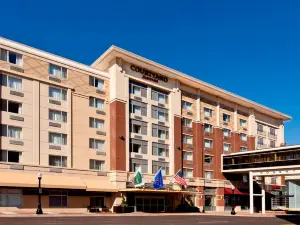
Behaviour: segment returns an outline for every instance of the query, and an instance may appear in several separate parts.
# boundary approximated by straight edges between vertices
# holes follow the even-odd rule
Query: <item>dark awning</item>
[[[249,194],[245,192],[241,192],[239,189],[235,188],[234,190],[234,194],[237,195],[249,195]],[[224,195],[232,195],[233,193],[231,188],[225,188],[224,191]]]

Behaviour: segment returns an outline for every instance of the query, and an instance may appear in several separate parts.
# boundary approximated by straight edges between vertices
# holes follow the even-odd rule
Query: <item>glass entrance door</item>
[[[161,212],[165,211],[165,196],[136,196],[136,201],[135,199],[136,205],[136,209],[137,211],[148,212]]]

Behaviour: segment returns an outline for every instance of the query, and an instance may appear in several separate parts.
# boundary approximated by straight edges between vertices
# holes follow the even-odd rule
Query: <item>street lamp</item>
[[[235,187],[233,184],[231,188],[232,188],[233,199],[232,200],[232,206],[231,215],[235,215],[236,214],[235,209],[235,192],[234,194]]]
[[[39,170],[37,174],[38,180],[38,204],[36,212],[36,214],[43,214],[42,208],[41,205],[41,192],[42,194],[41,184],[42,174]]]

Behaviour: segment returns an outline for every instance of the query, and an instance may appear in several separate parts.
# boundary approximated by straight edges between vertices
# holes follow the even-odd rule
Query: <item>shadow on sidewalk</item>
[[[292,215],[277,215],[276,217],[282,220],[284,220],[290,223],[291,223],[295,224],[300,225],[300,214],[296,214]]]

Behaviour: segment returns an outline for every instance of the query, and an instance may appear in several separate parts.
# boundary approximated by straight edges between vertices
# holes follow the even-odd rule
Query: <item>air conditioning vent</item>
[[[24,69],[22,68],[21,68],[14,66],[11,65],[10,68],[10,70],[13,70],[19,72],[24,73]]]

